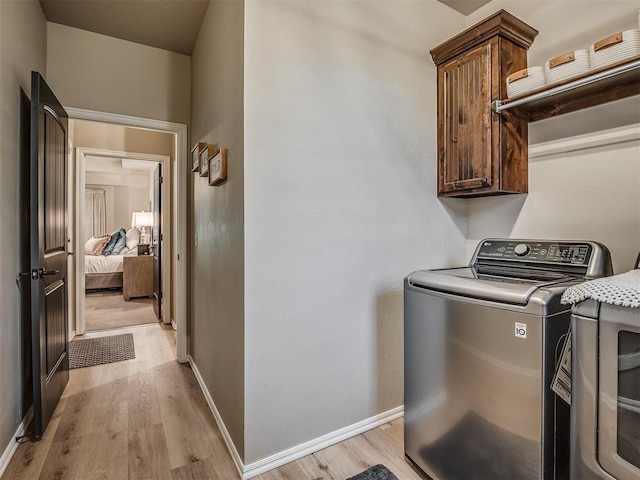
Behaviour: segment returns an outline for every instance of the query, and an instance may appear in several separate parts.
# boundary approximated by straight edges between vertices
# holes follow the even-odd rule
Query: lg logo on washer
[[[522,323],[517,323],[516,321],[515,326],[515,337],[524,338],[526,338],[526,335],[527,325]]]

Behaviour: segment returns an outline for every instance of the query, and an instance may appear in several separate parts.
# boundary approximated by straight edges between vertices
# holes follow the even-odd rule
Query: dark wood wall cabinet
[[[538,32],[506,11],[501,10],[430,51],[437,68],[438,196],[470,197],[512,193],[526,193],[528,184],[528,124],[527,120],[506,110],[500,114],[492,108],[494,102],[506,97],[506,78],[509,74],[527,67],[527,51]]]
[[[564,114],[640,94],[640,57],[636,57],[521,95],[507,99],[506,79],[509,74],[527,67],[527,51],[538,32],[506,11],[501,10],[430,51],[437,68],[437,100],[438,196],[461,197],[473,197],[513,193],[528,193],[528,123]]]

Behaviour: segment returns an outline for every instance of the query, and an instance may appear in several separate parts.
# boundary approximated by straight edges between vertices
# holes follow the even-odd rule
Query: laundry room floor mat
[[[347,479],[348,480],[399,480],[396,476],[383,465],[379,464],[369,468],[365,471]]]
[[[132,333],[77,340],[69,342],[69,368],[72,369],[117,362],[135,358],[135,349],[133,335]]]

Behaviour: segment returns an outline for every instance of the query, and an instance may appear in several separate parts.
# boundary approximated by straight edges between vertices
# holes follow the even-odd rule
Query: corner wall
[[[0,290],[0,304],[3,310],[0,319],[0,403],[0,474],[4,466],[1,457],[7,445],[11,448],[16,446],[13,438],[28,406],[23,404],[23,389],[28,385],[27,379],[22,377],[26,353],[22,346],[21,294],[16,284],[16,276],[20,270],[20,262],[22,247],[19,235],[23,210],[20,204],[20,177],[19,170],[22,152],[20,147],[21,97],[20,88],[30,97],[31,70],[38,71],[46,77],[46,20],[37,0],[19,0],[7,1],[1,0],[0,5],[0,167],[2,172],[0,176]]]
[[[435,1],[403,2],[250,1],[245,3],[245,354],[246,374],[245,464],[249,464],[403,405],[403,278],[413,270],[463,264],[464,260],[466,202],[436,199],[436,73],[428,51],[464,28],[464,16]]]
[[[474,199],[469,201],[469,247],[486,236],[502,236],[516,238],[580,239],[601,241],[611,250],[615,272],[620,273],[631,269],[640,249],[640,138],[636,134],[636,140],[580,149],[580,145],[609,129],[625,129],[640,123],[640,95],[630,98],[529,124],[530,146],[543,143],[547,149],[568,141],[578,148],[568,153],[558,152],[548,156],[531,158],[529,165],[529,195]],[[467,18],[468,27],[502,7],[540,31],[529,51],[529,66],[542,65],[548,59],[571,50],[585,48],[600,39],[616,32],[638,28],[638,2],[596,0],[582,3],[584,8],[576,8],[580,2],[494,0]]]
[[[190,353],[241,458],[244,458],[244,331],[244,138],[243,134],[244,14],[244,1],[224,1],[210,2],[192,57],[192,93],[191,146],[200,141],[228,148],[228,180],[216,187],[208,186],[208,179],[190,172],[190,220],[192,236],[188,239],[190,255],[190,295],[189,304],[190,332]]]

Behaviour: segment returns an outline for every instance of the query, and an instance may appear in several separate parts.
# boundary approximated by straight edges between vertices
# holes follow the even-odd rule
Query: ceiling
[[[155,47],[187,55],[191,55],[201,25],[210,0],[39,0],[48,21]]]
[[[210,0],[39,0],[45,15],[48,21],[175,52],[187,55],[192,54],[197,36]],[[466,16],[491,0],[437,0]]]
[[[491,0],[437,0],[440,2],[452,8],[465,15],[468,15],[482,6],[489,2]]]

